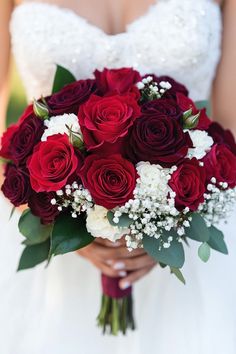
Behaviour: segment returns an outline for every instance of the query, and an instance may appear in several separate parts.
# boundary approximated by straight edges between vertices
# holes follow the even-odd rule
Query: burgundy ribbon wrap
[[[126,297],[130,296],[132,292],[132,287],[128,287],[127,289],[121,290],[119,286],[119,282],[121,278],[120,277],[116,278],[112,278],[102,274],[102,282],[103,294],[112,298],[120,299]]]

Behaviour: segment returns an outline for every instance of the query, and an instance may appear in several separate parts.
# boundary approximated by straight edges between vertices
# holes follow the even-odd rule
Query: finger
[[[130,252],[126,247],[118,247],[118,248],[102,246],[102,245],[93,243],[92,245],[91,243],[91,251],[95,253],[93,254],[98,258],[102,260],[110,260],[122,258],[131,258],[145,254],[145,251],[142,249],[137,249]]]
[[[124,277],[121,281],[120,279],[119,285],[121,289],[125,289],[129,287],[144,276],[150,272],[155,266],[156,265],[152,265],[152,266],[147,267],[133,272],[131,273],[126,277]]]
[[[111,267],[116,270],[126,270],[131,271],[136,270],[150,266],[154,265],[156,263],[149,255],[145,254],[137,257],[115,260],[112,261],[112,263],[110,262]]]
[[[122,239],[118,240],[114,242],[112,242],[106,239],[104,239],[100,237],[99,237],[93,242],[97,242],[95,243],[108,247],[120,247],[124,245],[124,243]]]
[[[112,269],[112,268],[105,264],[101,262],[95,260],[91,260],[92,264],[98,268],[102,273],[110,277],[125,277],[127,276],[127,272],[123,270],[124,271],[120,271]]]

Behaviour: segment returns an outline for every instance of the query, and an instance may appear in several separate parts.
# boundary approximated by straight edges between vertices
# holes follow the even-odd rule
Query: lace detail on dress
[[[158,0],[145,14],[126,27],[126,32],[115,35],[108,35],[103,31],[75,13],[71,10],[44,3],[25,3],[17,7],[13,13],[10,26],[13,50],[19,70],[27,92],[28,99],[36,98],[50,93],[55,69],[57,63],[66,67],[79,79],[91,77],[95,68],[133,66],[142,73],[151,72],[157,74],[167,74],[182,82],[189,88],[191,97],[196,100],[208,98],[210,90],[220,56],[221,30],[221,16],[219,6],[210,0]]]

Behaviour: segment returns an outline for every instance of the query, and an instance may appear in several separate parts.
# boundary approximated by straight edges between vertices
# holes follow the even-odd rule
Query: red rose
[[[19,126],[17,131],[13,135],[11,141],[11,146],[10,148],[12,159],[17,165],[24,164],[28,156],[32,153],[33,149],[37,143],[41,140],[42,135],[44,131],[44,126],[43,121],[39,118],[33,115],[29,115],[29,116],[24,118]]]
[[[32,192],[29,199],[28,204],[29,207],[34,215],[40,218],[42,224],[50,224],[54,222],[56,217],[59,213],[57,206],[51,204],[51,200],[55,198],[56,194],[54,192],[46,193],[38,193]]]
[[[207,131],[208,133],[213,139],[216,145],[217,144],[222,144],[226,145],[236,156],[236,143],[233,135],[230,130],[225,130],[219,123],[215,122],[213,122],[209,127]]]
[[[188,132],[184,132],[177,120],[169,118],[164,114],[156,112],[154,115],[143,115],[134,122],[129,139],[129,143],[126,150],[128,156],[132,162],[136,163],[140,161],[148,161],[154,164],[159,164],[164,167],[169,167],[178,164],[186,157],[189,147],[192,147],[192,142]]]
[[[180,107],[183,111],[183,112],[187,111],[192,108],[192,112],[194,116],[195,115],[200,112],[200,115],[198,124],[196,128],[194,129],[203,130],[207,130],[212,122],[211,121],[207,115],[206,113],[206,109],[204,108],[200,110],[197,109],[193,101],[189,98],[180,93],[177,93],[176,98],[177,96],[177,102]]]
[[[230,188],[234,188],[236,185],[236,157],[227,146],[215,144],[212,148],[209,153],[205,156],[203,160],[207,173],[207,181],[209,182],[213,176],[215,177],[218,183],[221,182],[227,182]]]
[[[1,139],[1,143],[0,156],[3,158],[7,159],[12,160],[11,147],[12,139],[13,135],[17,132],[18,126],[17,124],[14,124],[10,126],[3,135]]]
[[[95,80],[80,80],[67,85],[57,93],[54,94],[47,98],[46,100],[49,107],[49,111],[50,115],[61,115],[67,113],[73,113],[77,115],[79,110],[80,105],[87,101],[87,100],[93,92],[95,92],[96,87],[95,84]]]
[[[125,95],[114,95],[103,97],[92,95],[88,101],[83,105],[80,108],[78,116],[86,147],[89,151],[101,149],[104,151],[108,149],[111,154],[111,151],[120,152],[119,146],[122,142],[124,137],[128,134],[129,129],[135,120],[140,114],[140,108],[137,102],[132,95],[129,94]]]
[[[179,165],[177,170],[173,173],[169,182],[170,187],[176,194],[175,201],[177,210],[181,210],[187,207],[192,211],[197,210],[199,204],[204,202],[205,185],[206,177],[204,168],[200,166],[198,160],[194,158],[192,159],[186,159]]]
[[[131,92],[135,86],[135,84],[141,80],[140,74],[135,70],[131,68],[111,69],[107,69],[105,68],[102,72],[97,70],[94,73],[99,93],[103,95],[109,92],[113,92],[114,91],[120,94],[128,93],[131,89]]]
[[[137,175],[136,170],[133,164],[118,154],[112,155],[106,158],[102,158],[98,155],[94,154],[87,157],[80,173],[81,179],[85,188],[89,190],[96,204],[100,205],[108,209],[112,209],[118,206],[124,205],[127,201],[133,197],[133,191],[135,187]]]
[[[183,112],[174,100],[172,99],[160,98],[162,99],[158,99],[150,101],[149,101],[142,106],[142,111],[145,116],[149,115],[150,116],[157,113],[162,113],[171,118],[176,119],[180,121],[183,115]]]
[[[30,116],[35,116],[34,113],[33,106],[31,103],[30,105],[26,107],[26,108],[20,117],[18,121],[19,121],[20,124],[27,118]]]
[[[10,165],[7,165],[5,175],[5,179],[1,189],[6,198],[8,198],[14,206],[18,207],[19,206],[27,203],[31,191],[29,179],[25,170],[17,168],[15,165],[8,164]]]
[[[33,155],[28,159],[27,163],[30,174],[30,179],[32,187],[36,192],[46,192],[57,191],[65,186],[69,177],[76,171],[79,162],[73,147],[70,143],[67,135],[57,134],[48,138],[46,142],[41,142],[35,147]]]

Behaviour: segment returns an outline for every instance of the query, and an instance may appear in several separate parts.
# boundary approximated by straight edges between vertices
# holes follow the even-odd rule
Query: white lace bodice
[[[115,35],[109,35],[72,11],[53,5],[42,3],[23,3],[14,10],[10,27],[12,38],[12,45],[17,64],[29,98],[50,94],[55,68],[57,63],[69,69],[79,79],[91,77],[95,68],[133,66],[142,73],[152,72],[158,75],[162,74],[169,75],[182,82],[188,87],[192,98],[198,100],[208,98],[220,55],[221,31],[221,18],[219,6],[212,0],[157,0],[145,14],[127,26],[126,32]]]

